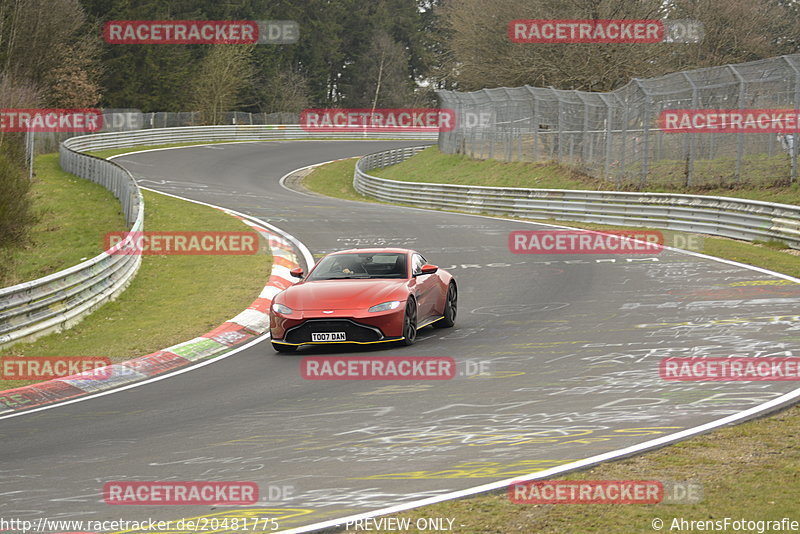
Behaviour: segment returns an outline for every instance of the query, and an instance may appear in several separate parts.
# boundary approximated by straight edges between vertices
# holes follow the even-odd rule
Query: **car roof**
[[[359,249],[357,248],[355,249],[350,249],[338,251],[334,252],[328,255],[335,255],[353,253],[411,253],[415,251],[409,249],[397,248],[363,248]]]

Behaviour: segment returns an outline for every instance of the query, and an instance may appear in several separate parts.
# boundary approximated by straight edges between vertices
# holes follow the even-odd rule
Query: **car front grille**
[[[345,332],[347,341],[356,342],[372,342],[381,340],[384,337],[381,331],[376,327],[366,326],[347,319],[333,320],[319,320],[311,319],[302,324],[287,330],[284,341],[288,343],[305,343],[312,342],[312,333],[335,332]]]

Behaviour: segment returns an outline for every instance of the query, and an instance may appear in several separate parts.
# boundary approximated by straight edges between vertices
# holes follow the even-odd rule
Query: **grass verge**
[[[328,196],[349,200],[376,201],[360,194],[354,189],[352,184],[355,165],[357,158],[351,158],[330,163],[314,168],[302,181],[303,186],[313,192]]]
[[[46,336],[32,343],[18,344],[0,352],[0,356],[99,356],[121,361],[152,352],[195,337],[212,329],[245,309],[259,294],[270,274],[271,256],[260,253],[255,255],[145,255],[139,271],[129,287],[114,301],[106,304],[72,328],[64,332]],[[144,191],[146,211],[145,226],[147,231],[242,231],[250,229],[238,220],[218,210],[151,192]],[[0,390],[28,384],[32,381],[0,381]],[[97,235],[96,244],[102,243],[102,235]]]
[[[770,417],[723,429],[632,458],[603,464],[559,479],[584,480],[663,480],[700,482],[703,489],[703,500],[695,504],[620,505],[576,504],[548,505],[514,504],[505,493],[461,499],[415,509],[391,517],[411,519],[411,526],[420,518],[452,518],[454,532],[467,534],[554,533],[656,532],[652,525],[656,517],[664,522],[663,531],[698,531],[711,529],[704,525],[678,528],[680,519],[699,521],[732,520],[780,520],[785,517],[797,519],[797,503],[800,499],[800,452],[796,429],[800,428],[800,407],[795,406]],[[418,156],[419,160],[401,164],[374,173],[383,177],[413,181],[431,182],[430,177],[446,175],[449,183],[487,184],[488,179],[492,184],[519,187],[588,188],[586,183],[562,169],[549,176],[542,175],[535,183],[523,182],[521,173],[514,178],[502,177],[500,166],[532,165],[510,163],[464,161],[456,155],[452,165],[473,174],[462,179],[429,149]],[[776,249],[769,244],[757,245],[722,238],[704,237],[702,252],[800,277],[800,262],[797,257]],[[350,200],[375,201],[358,194],[352,187],[354,159],[320,166],[305,178],[303,185],[313,192]],[[535,221],[596,229],[613,228],[605,225],[559,221]],[[414,169],[410,174],[402,172],[404,164]],[[765,200],[780,200],[765,198],[762,190],[753,192]],[[790,195],[781,202],[795,202]],[[750,198],[746,191],[739,191],[741,196]],[[377,529],[376,534],[394,531]],[[407,532],[422,532],[414,528]]]
[[[420,152],[413,157],[396,165],[370,171],[374,176],[401,181],[506,187],[550,188],[559,189],[602,189],[603,182],[552,163],[503,162],[496,160],[474,160],[464,155],[453,155],[441,153],[435,145]]]
[[[111,193],[100,185],[77,177],[61,170],[56,153],[37,156],[35,163],[36,174],[32,189],[34,208],[38,221],[30,231],[30,243],[26,247],[0,250],[0,260],[4,265],[0,287],[6,287],[38,278],[69,267],[102,252],[103,236],[105,232],[127,230],[119,202]]]
[[[692,532],[714,530],[708,527],[677,528],[676,520],[712,521],[727,518],[734,520],[780,520],[785,517],[797,520],[797,503],[800,498],[800,450],[794,430],[800,425],[800,408],[794,407],[770,417],[723,429],[632,458],[604,464],[572,475],[556,477],[560,480],[656,480],[693,481],[702,485],[702,502],[692,504],[620,505],[586,504],[513,504],[506,493],[461,499],[424,507],[392,516],[412,519],[413,526],[418,518],[453,518],[453,532],[461,534],[558,533],[633,533],[658,532],[652,525],[656,517],[664,522],[663,532]],[[756,529],[744,528],[739,532],[760,532]],[[375,534],[392,532],[388,530],[372,530]],[[778,527],[771,532],[786,532]]]

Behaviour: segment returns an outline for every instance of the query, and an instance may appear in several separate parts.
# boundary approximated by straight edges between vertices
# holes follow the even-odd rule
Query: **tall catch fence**
[[[659,116],[663,110],[693,109],[743,110],[760,109],[800,110],[800,53],[747,63],[679,72],[649,79],[635,79],[619,89],[605,93],[530,87],[484,89],[472,92],[438,91],[442,108],[452,108],[456,114],[456,128],[440,132],[439,147],[444,153],[468,155],[475,158],[533,162],[554,161],[571,166],[594,177],[613,182],[620,189],[665,186],[689,186],[710,187],[743,184],[770,184],[797,181],[797,133],[728,132],[665,132],[659,126]]]

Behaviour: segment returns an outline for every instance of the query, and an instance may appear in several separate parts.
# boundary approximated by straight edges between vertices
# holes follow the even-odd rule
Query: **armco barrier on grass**
[[[244,217],[222,210],[237,218],[260,234],[269,242],[273,257],[272,271],[266,285],[259,296],[248,308],[211,331],[193,339],[135,359],[61,378],[0,392],[0,414],[29,409],[106,390],[152,377],[190,364],[199,360],[221,355],[267,332],[269,328],[269,310],[273,296],[298,280],[289,275],[290,270],[301,266],[293,244],[282,236]]]
[[[111,132],[75,137],[64,142],[70,149],[80,151],[89,151],[170,144],[195,143],[208,143],[226,141],[258,141],[325,138],[354,139],[413,139],[437,141],[439,133],[439,128],[430,128],[426,131],[376,132],[359,126],[351,127],[343,127],[336,131],[316,132],[307,132],[299,125],[240,125],[195,126],[168,128],[155,128],[122,132]]]
[[[354,176],[354,187],[360,193],[383,201],[401,203],[427,208],[456,210],[539,219],[569,220],[622,226],[647,227],[713,235],[748,241],[759,240],[781,240],[793,249],[800,249],[800,206],[765,202],[738,198],[660,193],[512,188],[397,181],[370,176],[369,171],[402,162],[427,147],[421,146],[386,151],[367,155],[357,161]]]
[[[68,328],[105,303],[116,298],[127,286],[135,275],[141,263],[141,257],[134,255],[113,255],[106,252],[72,267],[35,280],[0,289],[0,349],[22,341],[30,341],[47,334]],[[144,205],[141,193],[129,172],[115,163],[74,151],[62,144],[60,155],[61,166],[65,170],[101,185],[110,191],[120,200],[125,217],[131,232],[141,232],[144,228]]]

